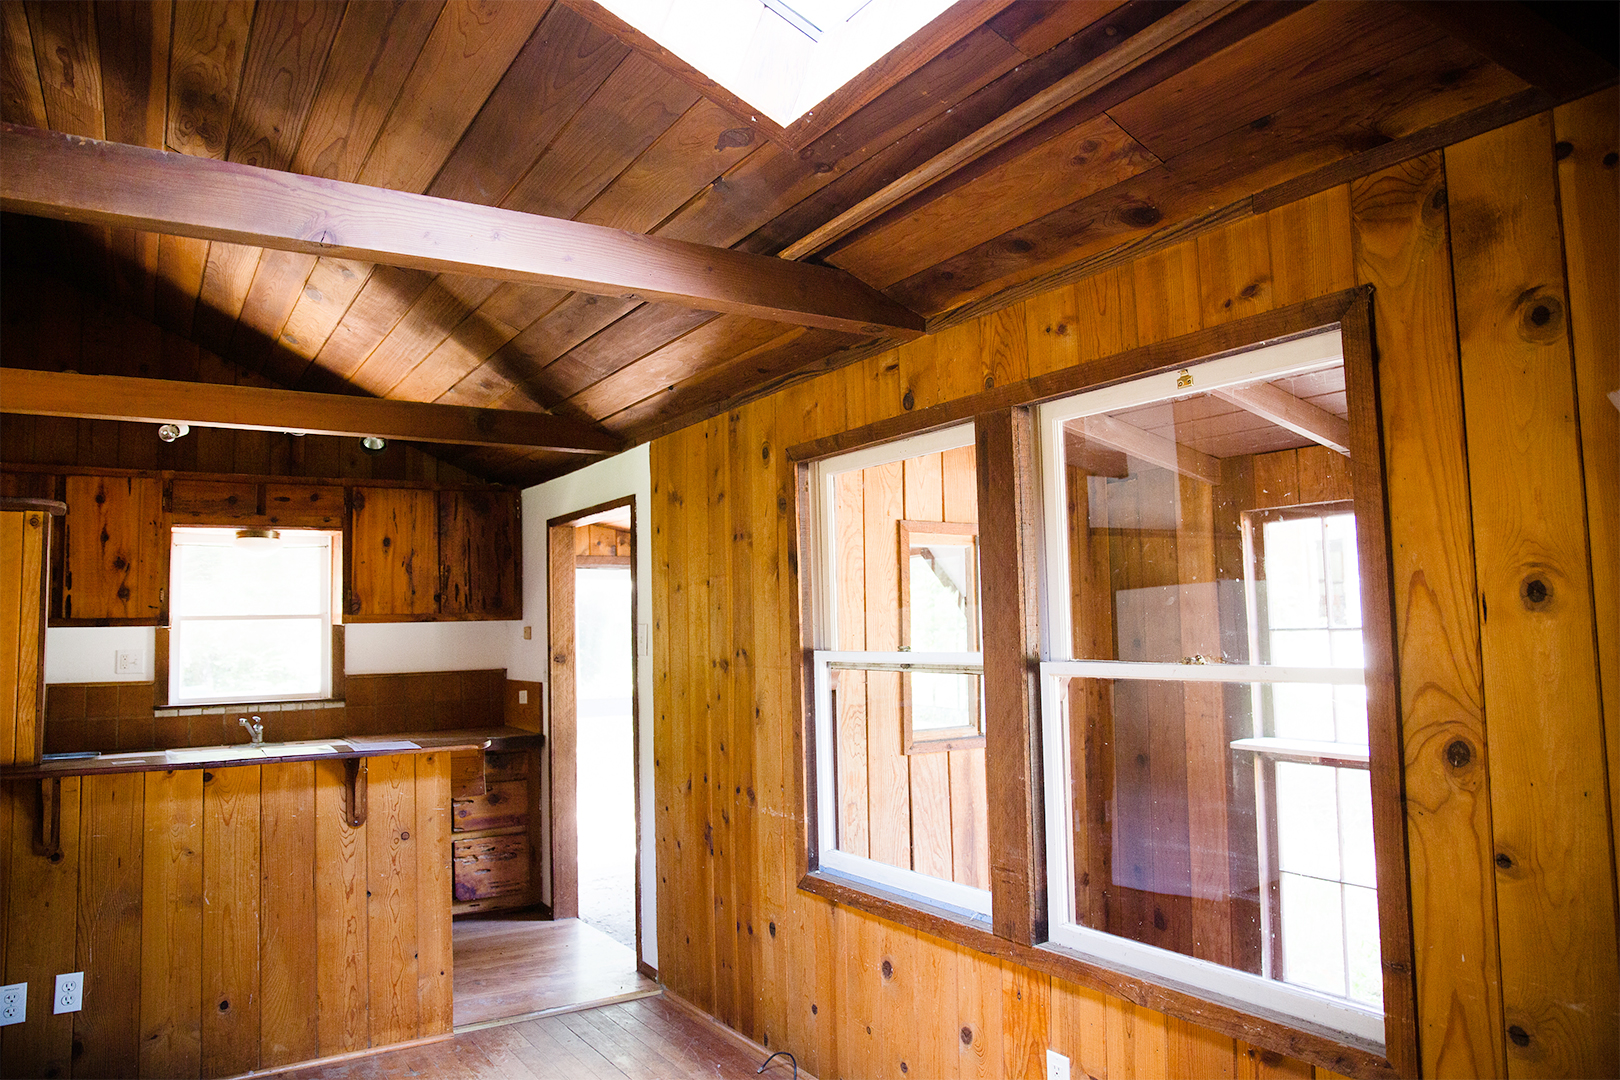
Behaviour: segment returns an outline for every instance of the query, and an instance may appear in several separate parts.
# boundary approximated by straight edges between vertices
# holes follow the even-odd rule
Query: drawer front
[[[487,784],[483,794],[463,799],[453,799],[452,832],[466,832],[523,825],[527,819],[526,800],[528,785],[525,780]]]
[[[483,752],[474,750],[452,754],[451,770],[452,800],[468,799],[485,794],[486,788]]]
[[[484,769],[485,781],[490,784],[528,778],[529,753],[523,749],[513,751],[489,751],[484,754]]]
[[[457,840],[452,843],[454,899],[458,901],[469,901],[527,892],[530,878],[530,856],[527,836],[508,836]]]

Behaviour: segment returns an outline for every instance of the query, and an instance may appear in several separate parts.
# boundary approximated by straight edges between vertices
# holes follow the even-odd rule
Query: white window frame
[[[1385,1013],[1339,998],[1080,925],[1074,912],[1073,819],[1069,790],[1070,724],[1063,688],[1069,677],[1227,683],[1303,682],[1365,685],[1363,668],[1298,668],[1263,665],[1157,663],[1129,661],[1074,660],[1067,562],[1054,554],[1067,551],[1063,424],[1075,419],[1265,379],[1273,380],[1343,362],[1343,338],[1336,328],[1161,372],[1041,405],[1037,408],[1043,505],[1046,576],[1045,660],[1040,665],[1047,855],[1048,948],[1068,949],[1114,968],[1138,971],[1152,979],[1182,984],[1204,994],[1342,1032],[1383,1048],[1386,1036]],[[1325,743],[1321,747],[1291,746],[1293,754],[1338,756],[1352,750]],[[1256,746],[1242,748],[1263,752],[1286,748]]]
[[[857,450],[811,463],[810,485],[814,552],[814,632],[812,706],[814,711],[817,839],[811,856],[814,868],[947,909],[967,920],[989,923],[992,893],[838,850],[836,741],[832,673],[839,670],[937,672],[980,676],[982,696],[983,652],[928,652],[838,649],[837,630],[838,537],[833,513],[838,475],[975,444],[975,429],[971,422]]]
[[[181,582],[182,548],[215,545],[188,541],[188,534],[210,533],[222,538],[235,532],[234,528],[206,526],[177,526],[171,530],[170,634],[169,705],[175,707],[330,700],[333,686],[333,627],[339,621],[334,596],[334,563],[341,553],[340,535],[332,530],[282,529],[283,539],[310,536],[321,536],[323,543],[307,545],[326,548],[329,556],[321,562],[320,594],[324,601],[319,614],[288,615],[191,616],[183,613],[184,598]],[[282,618],[306,620],[317,617],[322,621],[321,684],[316,692],[299,694],[262,694],[247,696],[187,696],[182,693],[181,658],[186,627],[204,623]]]

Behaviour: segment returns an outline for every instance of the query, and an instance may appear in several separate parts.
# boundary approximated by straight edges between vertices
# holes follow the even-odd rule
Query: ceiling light
[[[380,437],[372,436],[367,436],[360,439],[361,448],[366,453],[375,455],[380,454],[386,449],[387,444],[386,440]]]
[[[177,422],[171,422],[160,425],[158,429],[158,437],[166,443],[171,443],[188,434],[190,429],[188,424]]]
[[[236,529],[235,540],[235,546],[240,548],[259,549],[272,549],[281,547],[281,535],[278,530],[255,527]]]

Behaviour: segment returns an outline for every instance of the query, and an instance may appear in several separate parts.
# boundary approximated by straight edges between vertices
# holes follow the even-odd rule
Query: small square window
[[[333,543],[330,533],[304,530],[243,530],[177,527],[173,530],[171,568],[170,705],[327,699],[332,690],[332,581]]]

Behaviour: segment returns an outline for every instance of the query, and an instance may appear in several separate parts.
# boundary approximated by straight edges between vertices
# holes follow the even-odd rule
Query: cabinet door
[[[405,621],[436,616],[439,610],[438,589],[437,493],[426,490],[355,487],[351,496],[352,524],[347,558],[349,567],[346,613],[352,621]]]
[[[133,625],[160,625],[164,620],[168,562],[167,532],[163,523],[161,481],[155,478],[70,476],[65,481],[66,505],[62,599],[52,621],[105,622]]]
[[[0,510],[0,766],[38,764],[43,741],[41,724],[43,628],[41,624],[47,553],[46,537],[50,522],[49,515],[39,510]]]
[[[444,491],[439,493],[439,547],[441,563],[441,614],[447,617],[470,619],[513,619],[521,617],[519,561],[520,543],[520,510],[518,493],[513,491]]]

